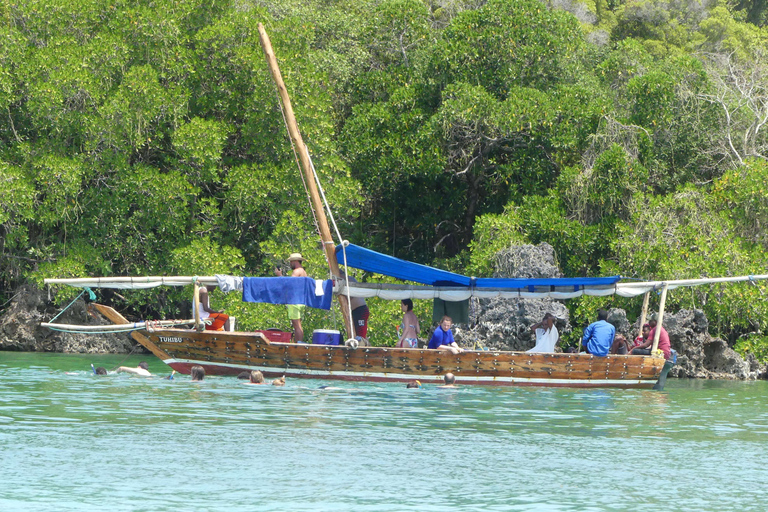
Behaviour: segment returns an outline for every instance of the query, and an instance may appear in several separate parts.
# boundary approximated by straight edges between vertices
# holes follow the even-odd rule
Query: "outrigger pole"
[[[283,105],[286,122],[289,134],[297,150],[301,166],[310,195],[325,253],[332,276],[336,279],[340,278],[340,271],[335,251],[335,246],[312,170],[308,151],[300,134],[286,86],[283,81],[271,43],[262,23],[258,23],[261,44],[271,73]],[[348,338],[354,338],[355,332],[352,323],[347,297],[342,294],[337,294],[340,305]]]

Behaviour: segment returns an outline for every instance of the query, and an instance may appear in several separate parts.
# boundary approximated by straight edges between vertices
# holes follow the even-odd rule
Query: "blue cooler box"
[[[312,342],[313,344],[332,345],[340,345],[341,336],[340,331],[334,330],[313,330]]]

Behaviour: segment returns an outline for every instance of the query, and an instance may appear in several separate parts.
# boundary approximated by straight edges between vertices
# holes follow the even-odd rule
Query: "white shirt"
[[[552,353],[558,340],[559,334],[554,324],[551,329],[547,331],[541,328],[537,328],[535,332],[536,338],[536,345],[531,349],[526,352],[531,353]]]

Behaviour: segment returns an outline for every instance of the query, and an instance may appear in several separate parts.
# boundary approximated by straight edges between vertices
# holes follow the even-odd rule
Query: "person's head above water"
[[[455,382],[455,376],[451,373],[446,373],[444,376],[444,381],[446,385],[453,385]]]
[[[198,381],[203,381],[205,376],[205,371],[203,367],[198,365],[194,365],[196,366],[192,366],[190,373],[193,382]]]

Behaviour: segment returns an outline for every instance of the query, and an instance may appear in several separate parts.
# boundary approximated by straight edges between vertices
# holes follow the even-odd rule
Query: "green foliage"
[[[529,0],[493,0],[477,10],[465,11],[455,17],[432,53],[431,65],[434,77],[444,83],[463,82],[484,87],[492,94],[503,100],[512,86],[538,88],[542,89],[572,78],[574,70],[573,55],[578,52],[583,41],[577,21],[569,14],[556,10],[550,10],[537,1]]]
[[[712,191],[716,203],[716,207],[728,215],[734,223],[734,228],[739,235],[746,240],[751,240],[761,244],[764,248],[768,249],[768,185],[768,164],[763,160],[751,159],[745,167],[728,172],[715,182]]]
[[[666,125],[673,113],[672,109],[675,89],[675,82],[672,77],[663,72],[657,71],[651,71],[643,75],[632,78],[627,84],[627,93],[632,104],[630,119],[632,123],[643,126],[649,126]]]
[[[208,237],[193,240],[189,245],[175,249],[171,252],[171,269],[180,275],[240,274],[244,268],[246,262],[237,248],[220,245]]]
[[[615,49],[598,65],[597,72],[597,76],[606,84],[615,88],[622,87],[632,78],[643,74],[647,68],[651,66],[653,62],[653,57],[649,54],[640,41],[632,38],[628,38],[621,41],[617,44]]]
[[[565,276],[593,276],[600,275],[600,262],[613,255],[609,242],[613,239],[614,225],[612,219],[594,224],[585,224],[569,217],[564,204],[553,188],[546,197],[538,196],[528,196],[523,201],[518,214],[522,221],[522,229],[530,243],[537,244],[544,242],[552,245],[558,258],[560,267]]]
[[[613,218],[626,219],[629,211],[629,201],[647,179],[648,171],[637,162],[632,160],[620,146],[614,144],[611,148],[601,154],[591,169],[566,169],[560,177],[560,186],[563,191],[563,197],[571,215],[585,223],[590,224]]]
[[[634,198],[630,223],[618,225],[618,232],[613,244],[622,274],[650,279],[674,277],[678,279],[753,274],[762,273],[768,264],[764,248],[737,236],[729,211],[719,211],[719,206],[713,196],[689,186],[667,196],[656,197],[639,194]],[[689,292],[670,294],[667,299],[668,308],[684,307],[704,309],[715,333],[729,336],[732,340],[741,333],[755,331],[764,332],[767,327],[768,303],[765,299],[766,285],[762,281],[751,284],[711,285],[692,288]]]
[[[748,353],[754,355],[756,359],[762,363],[768,362],[768,336],[754,334],[756,335],[747,335],[739,339],[734,346],[734,349],[743,356],[746,357]]]
[[[518,209],[512,205],[508,205],[503,214],[487,214],[478,218],[474,226],[473,239],[469,246],[470,254],[470,262],[466,272],[474,276],[483,277],[493,277],[493,271],[494,255],[499,251],[511,245],[525,243],[525,239],[521,229],[521,220],[518,214]]]
[[[178,156],[180,166],[193,184],[198,185],[218,183],[219,165],[221,161],[223,149],[228,136],[227,126],[219,122],[202,119],[195,117],[188,123],[179,127],[173,134],[173,147]]]
[[[741,161],[729,155],[724,134],[747,135],[757,155],[765,144],[762,129],[751,128],[745,113],[760,105],[732,88],[722,97],[724,72],[704,65],[730,55],[742,77],[752,77],[759,93],[766,43],[764,9],[740,2],[732,8],[720,3],[708,9],[695,2],[599,0],[586,5],[598,18],[596,25],[536,0],[333,2],[283,0],[251,3],[160,0],[151,3],[55,0],[35,0],[1,6],[6,25],[0,53],[0,173],[0,304],[25,280],[54,276],[238,272],[266,276],[292,252],[303,252],[311,276],[326,277],[327,270],[274,87],[258,40],[257,23],[266,24],[303,134],[343,238],[411,260],[489,276],[494,252],[513,243],[551,243],[566,275],[624,274],[663,278],[764,272],[768,210],[764,187],[768,174],[762,159]],[[737,285],[670,294],[672,306],[704,306],[715,328],[731,337],[765,332],[763,285]],[[165,317],[188,312],[191,290],[131,292],[127,306],[136,317]],[[211,298],[237,317],[244,328],[289,326],[283,307],[242,304],[237,294]],[[396,303],[371,300],[373,341],[394,344],[393,327],[401,315]],[[310,312],[306,330],[340,324],[339,313]],[[573,301],[575,320],[592,320],[594,300]],[[741,104],[730,124],[722,112]],[[425,323],[429,322],[426,302],[417,306]]]
[[[14,225],[22,221],[32,218],[33,212],[35,193],[34,183],[29,178],[22,170],[6,162],[0,162],[0,182],[3,183],[3,192],[0,196],[0,225],[6,224],[10,225]]]

